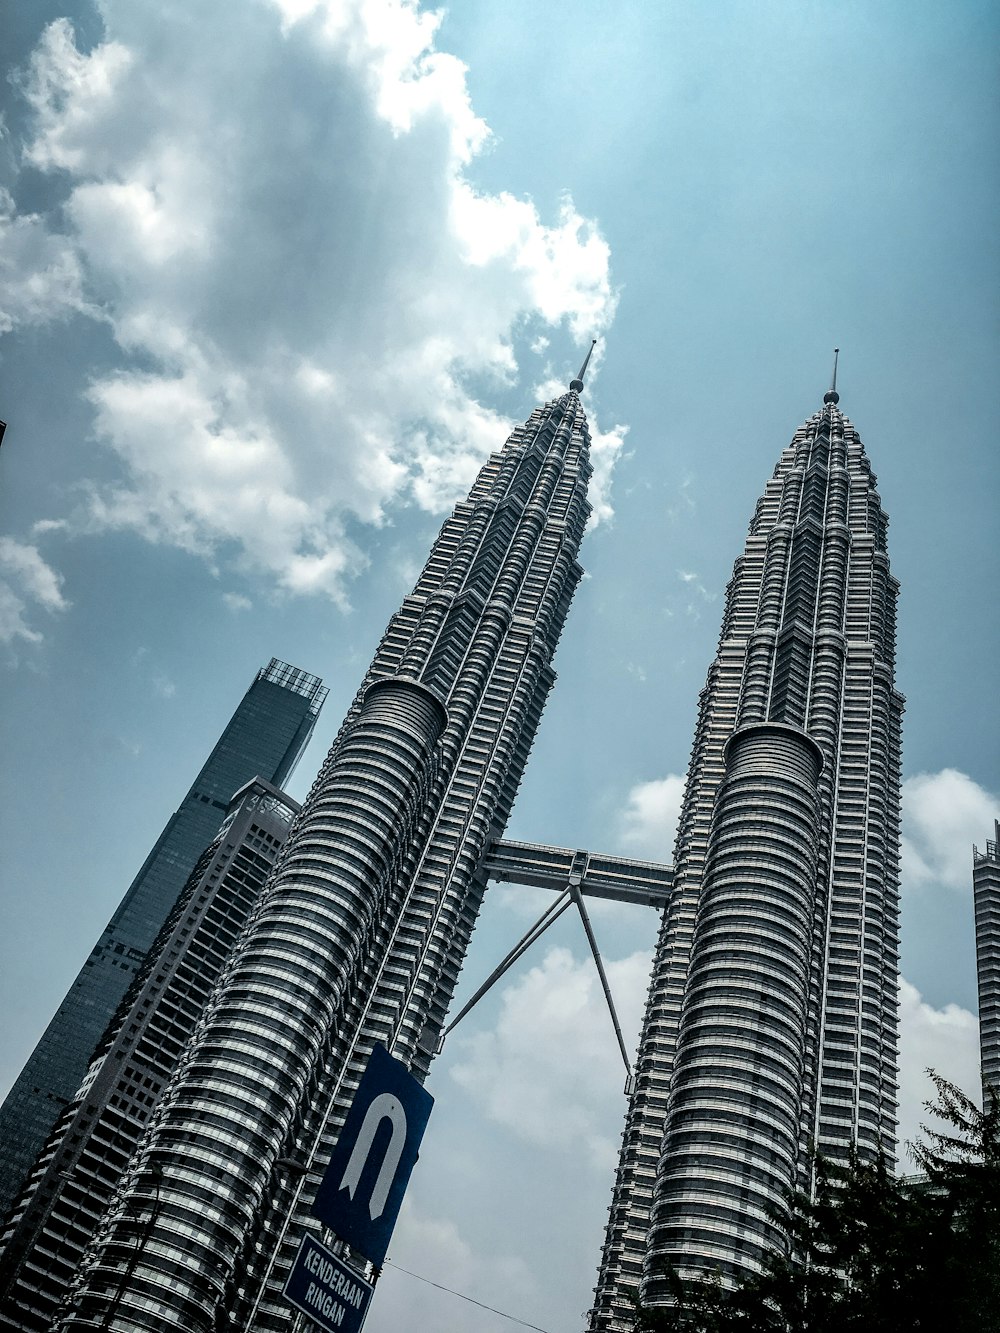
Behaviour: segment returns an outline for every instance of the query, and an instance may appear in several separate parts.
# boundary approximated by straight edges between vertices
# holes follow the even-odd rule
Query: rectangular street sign
[[[285,1298],[320,1328],[335,1333],[360,1333],[373,1292],[373,1286],[362,1278],[328,1249],[307,1233],[303,1238],[284,1289]]]
[[[382,1044],[376,1044],[363,1074],[312,1208],[314,1215],[377,1266],[381,1266],[434,1100],[402,1062],[392,1057]]]

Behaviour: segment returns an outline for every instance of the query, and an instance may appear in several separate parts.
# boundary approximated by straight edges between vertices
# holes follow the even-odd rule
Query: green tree
[[[926,1139],[912,1149],[924,1176],[918,1179],[897,1179],[882,1160],[865,1164],[853,1153],[845,1166],[818,1159],[814,1197],[797,1194],[791,1199],[790,1256],[773,1255],[762,1273],[744,1278],[736,1290],[727,1290],[712,1274],[694,1281],[673,1277],[674,1305],[638,1311],[636,1333],[927,1333],[1000,1333],[1000,1103],[994,1098],[985,1113],[953,1085],[928,1070],[936,1088],[936,1100],[925,1105],[946,1126],[938,1131],[922,1126]]]
[[[936,1101],[925,1104],[948,1128],[935,1131],[922,1124],[925,1141],[912,1146],[913,1155],[928,1179],[928,1204],[938,1215],[947,1237],[938,1276],[953,1292],[953,1329],[1000,1330],[1000,1097],[988,1089],[984,1112],[955,1086],[928,1069],[937,1091]]]

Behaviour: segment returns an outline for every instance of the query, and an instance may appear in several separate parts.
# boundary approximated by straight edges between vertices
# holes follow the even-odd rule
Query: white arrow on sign
[[[397,1170],[406,1139],[407,1125],[404,1109],[400,1101],[391,1093],[383,1093],[373,1099],[369,1106],[338,1189],[347,1188],[352,1202],[381,1121],[388,1118],[392,1126],[392,1132],[369,1203],[369,1212],[372,1222],[382,1214]]]

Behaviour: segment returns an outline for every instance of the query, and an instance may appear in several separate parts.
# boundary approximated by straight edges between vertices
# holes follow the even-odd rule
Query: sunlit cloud
[[[977,1016],[953,1002],[938,1010],[925,1002],[917,988],[901,977],[900,982],[900,1083],[899,1166],[903,1171],[916,1169],[904,1144],[922,1140],[921,1123],[932,1129],[944,1128],[925,1111],[924,1104],[935,1097],[934,1086],[925,1072],[929,1068],[957,1085],[977,1102],[981,1099],[979,1031]]]
[[[477,1333],[504,1333],[512,1327],[511,1321],[494,1310],[531,1312],[538,1303],[537,1283],[523,1259],[513,1254],[476,1252],[450,1219],[429,1216],[405,1200],[392,1241],[392,1254],[379,1280],[379,1299],[372,1318],[383,1328],[433,1329],[435,1333],[466,1333],[473,1327]],[[442,1299],[440,1288],[443,1284],[452,1293]]]
[[[903,823],[902,866],[904,889],[917,891],[938,885],[958,893],[972,895],[972,848],[975,843],[983,844],[992,833],[994,821],[1000,813],[1000,798],[980,786],[970,776],[947,767],[939,772],[914,775],[903,783],[902,796]]]
[[[577,960],[566,948],[554,947],[547,952],[542,962],[503,990],[501,1013],[494,1028],[458,1040],[463,1054],[451,1072],[454,1079],[487,1116],[526,1141],[556,1151],[580,1151],[594,1166],[607,1171],[615,1160],[625,1072],[596,969],[591,959]],[[648,988],[652,955],[641,950],[626,958],[605,963],[622,1030],[634,1045]]]
[[[474,188],[465,171],[491,135],[471,104],[464,65],[435,46],[440,17],[406,0],[291,0],[223,10],[184,0],[167,14],[150,0],[107,0],[104,39],[88,51],[78,48],[68,19],[50,24],[19,84],[34,116],[23,158],[37,170],[61,174],[69,188],[58,217],[16,216],[6,200],[7,263],[19,271],[0,329],[50,319],[70,311],[101,312],[121,351],[118,371],[101,373],[88,389],[97,438],[118,459],[119,477],[90,487],[88,527],[131,530],[301,595],[321,593],[345,605],[352,580],[367,564],[357,525],[384,525],[401,504],[441,513],[466,490],[486,454],[501,443],[512,425],[471,389],[469,383],[513,384],[523,357],[561,328],[582,344],[608,327],[615,309],[608,243],[566,195],[548,221],[529,199]],[[626,430],[594,426],[596,515],[610,516],[609,478]]]
[[[70,606],[62,591],[62,576],[46,562],[36,546],[7,537],[0,537],[0,642],[8,644],[16,640],[32,643],[40,642],[44,634],[32,624],[32,612],[38,609],[49,613],[65,611]]]
[[[674,773],[663,778],[637,784],[629,791],[624,809],[620,817],[620,835],[624,848],[639,859],[663,862],[671,861],[677,826],[686,779]]]

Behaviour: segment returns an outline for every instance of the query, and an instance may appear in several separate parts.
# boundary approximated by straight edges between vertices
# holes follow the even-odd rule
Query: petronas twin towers
[[[588,518],[589,434],[580,399],[586,365],[564,394],[536,411],[484,465],[469,495],[445,523],[413,591],[390,622],[367,675],[190,1037],[117,1192],[64,1296],[56,1327],[65,1330],[278,1330],[301,1326],[281,1293],[303,1231],[320,1229],[309,1208],[373,1044],[381,1041],[421,1079],[433,1058],[486,886],[554,675],[551,663],[581,570],[577,555]],[[636,1295],[652,1305],[670,1300],[666,1272],[718,1271],[728,1281],[786,1243],[779,1216],[789,1187],[808,1187],[812,1145],[829,1154],[893,1150],[895,1123],[900,698],[893,686],[895,585],[886,556],[886,520],[861,443],[832,391],[783,452],[755,512],[728,591],[720,642],[701,700],[667,906],[663,917],[590,1329],[631,1329]]]
[[[751,520],[746,546],[728,587],[719,645],[703,689],[676,844],[672,898],[663,915],[638,1057],[638,1084],[629,1108],[591,1328],[628,1329],[629,1297],[639,1289],[651,1305],[669,1301],[668,1273],[720,1272],[724,1280],[759,1267],[764,1254],[787,1244],[779,1218],[791,1187],[809,1190],[813,1149],[842,1160],[853,1143],[864,1160],[895,1148],[901,719],[904,701],[894,688],[896,582],[888,572],[887,521],[860,438],[839,407],[835,386],[782,454]]]

